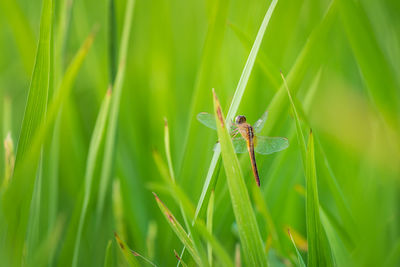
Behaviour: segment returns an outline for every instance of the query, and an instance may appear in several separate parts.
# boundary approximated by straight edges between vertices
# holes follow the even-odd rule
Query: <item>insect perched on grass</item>
[[[255,158],[255,152],[266,155],[286,149],[289,145],[288,139],[283,137],[268,137],[256,135],[262,130],[268,115],[267,110],[258,121],[252,126],[248,123],[245,116],[241,115],[237,116],[234,122],[232,122],[231,129],[232,140],[234,147],[236,153],[244,153],[248,151],[250,156],[253,172],[257,185],[260,186],[260,181]],[[198,121],[210,128],[216,130],[216,124],[214,115],[204,112],[200,112],[197,116]],[[239,134],[240,132],[240,136],[236,136]]]

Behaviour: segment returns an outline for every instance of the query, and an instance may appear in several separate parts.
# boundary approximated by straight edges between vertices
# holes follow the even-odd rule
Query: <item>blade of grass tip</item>
[[[295,120],[297,137],[301,151],[303,167],[303,170],[306,170],[306,150],[307,152],[304,136],[301,127],[300,121],[295,104],[292,97],[285,78],[281,70],[281,75],[284,85],[285,88],[287,92],[289,100],[291,105]]]
[[[74,267],[76,267],[78,263],[80,246],[80,242],[85,221],[88,206],[91,195],[91,189],[93,181],[95,168],[99,150],[104,134],[109,110],[111,94],[111,90],[108,90],[102,104],[98,115],[89,146],[89,150],[87,158],[87,164],[84,181],[84,197],[80,214],[78,228],[76,236],[72,265]]]
[[[113,244],[111,240],[109,240],[107,244],[105,256],[104,263],[104,267],[110,267],[115,266],[115,263],[113,255]]]
[[[153,260],[155,255],[155,243],[157,235],[157,232],[158,230],[156,221],[150,221],[148,226],[148,230],[146,238],[146,240],[147,254],[150,260]]]
[[[170,145],[169,131],[168,122],[166,118],[164,118],[164,139],[165,149],[167,160],[170,178],[175,185],[175,178],[172,161]],[[186,214],[182,206],[182,203],[178,201],[178,202],[182,216],[184,220],[185,225],[190,235],[192,234],[191,231],[191,226],[188,221]],[[193,237],[193,238],[195,242],[197,241],[196,237]]]
[[[137,267],[141,266],[135,256],[136,256],[129,248],[123,240],[121,239],[120,238],[116,232],[114,234],[117,242],[126,260],[131,267]]]
[[[175,256],[178,260],[178,266],[180,263],[183,267],[187,267],[187,265],[181,258],[175,250],[174,249],[174,254]]]
[[[40,30],[40,35],[31,82],[29,90],[27,102],[17,149],[16,162],[16,168],[26,154],[26,152],[30,146],[34,135],[40,124],[44,119],[47,107],[48,94],[50,74],[50,56],[51,46],[52,18],[53,0],[44,0],[43,3]]]
[[[10,133],[8,133],[6,138],[4,141],[4,150],[5,156],[4,154],[5,163],[4,161],[5,169],[4,178],[2,182],[1,189],[4,190],[7,188],[13,173],[15,160],[14,147],[13,141]]]
[[[226,119],[227,123],[233,120],[234,117],[237,112],[240,103],[246,87],[256,58],[264,35],[270,19],[277,3],[277,0],[273,0],[270,5],[265,15],[256,37],[242,73],[233,97]],[[196,209],[195,221],[200,212],[203,207],[205,197],[209,195],[211,189],[210,185],[214,184],[217,177],[214,173],[216,169],[216,167],[220,164],[216,164],[220,161],[220,156],[221,152],[219,144],[214,151],[214,153],[210,165],[202,190]]]
[[[212,234],[213,219],[214,207],[214,202],[215,194],[213,189],[211,192],[211,193],[207,209],[207,219],[206,223],[207,227],[207,230]],[[208,261],[210,266],[212,266],[212,248],[211,244],[208,243],[207,245]]]
[[[299,251],[298,250],[294,240],[291,234],[290,229],[288,229],[288,234],[295,249],[297,255],[298,261],[298,265],[301,267],[306,267],[305,263]]]
[[[172,163],[170,147],[170,142],[169,131],[168,122],[166,118],[164,118],[164,141],[166,154],[169,171],[170,176],[173,181],[175,182],[175,177]]]
[[[127,0],[126,9],[123,28],[119,59],[119,64],[115,80],[115,84],[113,84],[113,95],[110,109],[109,122],[106,135],[105,147],[100,180],[100,185],[97,204],[97,221],[100,221],[103,210],[106,193],[110,179],[112,175],[112,168],[114,159],[115,151],[116,135],[118,123],[118,117],[125,73],[126,62],[133,15],[135,0]]]
[[[239,235],[246,262],[250,266],[267,266],[266,255],[263,249],[263,244],[254,212],[250,200],[239,163],[238,159],[235,153],[231,138],[217,97],[213,89],[214,103],[214,110],[217,123],[218,137],[221,147],[221,151],[229,190],[233,209],[238,228]]]
[[[165,205],[158,197],[154,192],[153,194],[154,196],[160,209],[164,215],[167,221],[177,236],[185,246],[187,248],[193,259],[196,263],[196,264],[201,266],[202,262],[198,253],[195,248],[193,241],[188,235],[183,228]]]
[[[319,211],[319,200],[318,193],[314,151],[314,140],[312,131],[310,131],[307,154],[306,165],[306,213],[308,249],[308,266],[332,266],[334,265],[328,241],[327,240],[321,223]]]

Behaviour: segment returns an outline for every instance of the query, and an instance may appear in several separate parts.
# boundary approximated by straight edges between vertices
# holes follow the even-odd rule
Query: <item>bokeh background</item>
[[[341,256],[337,261],[338,266],[398,266],[400,262],[400,96],[400,1],[315,0],[295,1],[279,0],[268,26],[239,110],[253,124],[267,109],[272,120],[265,127],[265,135],[289,137],[290,146],[287,150],[268,156],[257,155],[263,199],[268,206],[283,248],[268,247],[274,261],[271,266],[294,265],[294,251],[286,231],[290,228],[303,255],[307,256],[304,186],[305,182],[300,150],[296,137],[293,116],[286,98],[276,104],[272,104],[282,88],[281,70],[286,77],[300,110],[300,115],[305,135],[312,128],[317,140],[316,158],[319,195],[322,208],[333,223]],[[135,0],[119,113],[111,181],[108,185],[104,210],[100,221],[95,214],[104,145],[103,140],[95,167],[92,190],[79,253],[79,266],[103,266],[107,242],[112,239],[112,251],[119,264],[124,264],[113,235],[116,230],[130,247],[159,266],[173,266],[177,262],[173,250],[180,252],[183,246],[171,229],[159,209],[151,192],[155,190],[183,225],[177,204],[165,188],[153,154],[158,153],[165,161],[164,136],[164,117],[169,121],[172,160],[177,182],[196,206],[208,170],[217,136],[215,132],[201,125],[194,116],[201,111],[212,112],[212,87],[216,92],[226,114],[256,35],[271,1],[263,0],[217,0],[213,1]],[[68,98],[63,100],[56,154],[44,153],[37,246],[41,245],[56,224],[62,229],[53,244],[54,250],[46,256],[49,266],[71,266],[76,232],[83,199],[89,146],[101,103],[110,82],[110,44],[120,45],[126,5],[125,0],[115,0],[116,28],[114,39],[110,42],[110,1],[84,0],[54,0],[54,33],[58,31],[61,9],[65,1],[71,5],[60,69],[65,69],[87,36],[96,28],[97,32]],[[38,43],[42,1],[6,0],[0,2],[0,94],[2,141],[10,134],[16,152]],[[224,172],[222,168],[215,189],[215,212],[213,232],[233,258],[238,238]],[[240,156],[243,171],[251,195],[254,184],[248,155]],[[267,245],[269,232],[262,215],[256,211],[262,235]],[[0,159],[1,178],[7,167],[3,147]],[[55,204],[55,222],[49,219],[49,203]],[[3,234],[0,251],[12,250]],[[5,266],[14,262],[13,256],[3,253]],[[183,259],[190,265],[195,264],[187,252]],[[7,233],[8,223],[2,222],[2,234]],[[49,179],[57,182],[53,189],[47,186]],[[51,147],[51,138],[45,138],[45,147]],[[46,192],[56,188],[57,194]],[[32,193],[24,197],[30,202]]]

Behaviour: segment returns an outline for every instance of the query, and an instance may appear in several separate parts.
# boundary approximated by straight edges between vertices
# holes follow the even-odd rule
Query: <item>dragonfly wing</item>
[[[203,112],[201,112],[196,116],[198,121],[209,128],[216,130],[217,129],[216,125],[215,116],[209,113]]]
[[[236,153],[244,153],[248,151],[247,148],[247,144],[245,139],[241,137],[237,137],[232,139],[233,145]]]
[[[281,137],[273,137],[257,136],[256,142],[255,151],[260,154],[271,154],[285,149],[289,146],[289,142],[287,138]]]
[[[259,133],[262,129],[263,128],[268,116],[268,111],[266,111],[261,117],[261,118],[256,121],[253,127],[254,131],[257,133]]]

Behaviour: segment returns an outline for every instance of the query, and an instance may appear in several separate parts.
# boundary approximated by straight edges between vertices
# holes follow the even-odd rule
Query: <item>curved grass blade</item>
[[[8,223],[8,234],[7,247],[12,248],[9,254],[15,266],[20,265],[22,258],[22,253],[23,241],[26,230],[28,220],[30,203],[35,182],[35,175],[39,160],[40,154],[40,147],[28,166],[22,164],[22,160],[27,157],[27,152],[31,147],[34,140],[34,136],[39,130],[41,125],[45,119],[49,90],[51,51],[51,44],[53,9],[53,0],[44,0],[42,6],[42,12],[40,22],[40,31],[34,66],[20,134],[17,146],[14,174],[7,190],[3,196],[3,206],[6,219]],[[27,175],[21,175],[25,170]]]
[[[191,255],[196,263],[198,265],[202,265],[202,260],[201,260],[199,255],[194,246],[193,240],[190,238],[183,228],[165,205],[158,197],[155,193],[153,193],[160,209],[164,215],[167,220],[167,221],[175,233],[188,250]]]
[[[316,173],[314,153],[314,140],[312,132],[310,132],[308,144],[306,163],[306,209],[307,229],[308,251],[308,266],[312,267],[315,266],[334,266],[331,250],[324,231],[322,227],[319,210],[319,202]]]
[[[82,233],[91,194],[91,190],[94,176],[94,172],[101,142],[102,142],[104,134],[108,115],[109,115],[109,110],[111,94],[111,90],[108,90],[100,108],[100,109],[90,143],[87,161],[87,165],[85,174],[84,185],[84,197],[80,214],[78,228],[76,236],[72,265],[73,267],[77,267],[79,256],[80,244]]]
[[[128,46],[131,29],[134,6],[134,0],[128,0],[126,6],[126,10],[121,43],[119,61],[119,65],[116,76],[115,83],[112,88],[113,92],[111,103],[109,119],[109,124],[107,130],[105,144],[105,149],[102,166],[99,191],[97,203],[97,220],[100,221],[103,210],[106,193],[112,173],[112,168],[115,151],[116,135],[118,123],[118,117],[123,84],[125,73],[126,60],[128,51]]]
[[[114,234],[117,242],[126,260],[131,267],[139,267],[141,266],[134,254],[129,248],[123,240],[122,241],[116,232]]]
[[[267,266],[266,255],[263,249],[263,245],[257,222],[253,210],[237,157],[235,153],[231,138],[227,129],[224,117],[217,96],[213,90],[215,115],[217,122],[218,135],[221,146],[221,151],[229,190],[233,209],[238,228],[239,235],[246,262],[250,266]]]
[[[246,87],[249,78],[254,65],[255,60],[257,56],[262,40],[270,19],[277,3],[277,0],[273,0],[268,9],[265,15],[256,37],[242,73],[231,103],[226,120],[228,122],[232,121],[237,111]],[[209,168],[202,190],[196,209],[195,221],[200,212],[203,208],[204,201],[206,196],[209,196],[211,188],[210,185],[214,184],[217,176],[214,173],[218,164],[221,152],[217,147],[214,152]]]
[[[306,267],[305,263],[299,251],[298,250],[294,240],[291,234],[290,229],[288,229],[288,234],[295,249],[297,255],[298,261],[298,266],[302,267]]]
[[[206,220],[207,230],[210,232],[208,233],[212,233],[213,223],[214,204],[215,193],[212,190],[210,197],[207,209],[207,222]],[[210,243],[208,243],[207,246],[208,261],[210,266],[212,266],[212,247]]]

